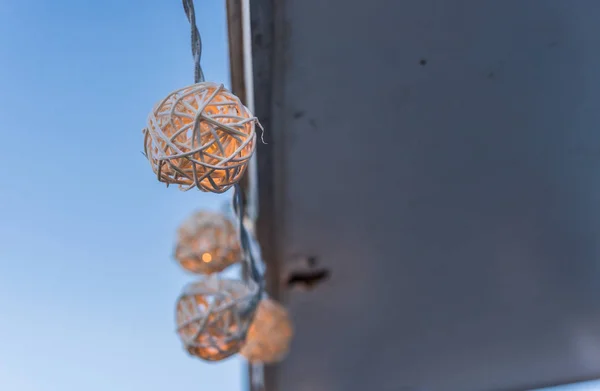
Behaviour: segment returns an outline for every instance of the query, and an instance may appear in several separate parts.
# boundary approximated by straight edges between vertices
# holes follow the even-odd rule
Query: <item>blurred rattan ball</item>
[[[204,211],[200,211],[192,215],[180,226],[174,256],[181,266],[189,272],[201,274],[210,274],[219,272],[233,264],[242,260],[242,254],[237,231],[231,221],[225,216],[219,213]]]
[[[221,193],[226,191],[241,179],[255,148],[255,125],[261,126],[255,116],[241,103],[239,99],[221,85],[208,82],[202,82],[173,92],[155,106],[148,118],[148,123],[144,132],[145,138],[144,143],[145,153],[159,181],[169,184],[178,184],[183,191],[196,187],[203,191]]]
[[[244,342],[258,302],[258,288],[254,285],[249,285],[241,281],[210,278],[188,285],[177,302],[176,313],[177,331],[187,351],[192,355],[207,361],[219,361],[239,352]]]
[[[287,311],[282,305],[268,298],[264,298],[259,304],[256,314],[248,332],[245,345],[240,352],[248,361],[253,362],[272,363],[280,361],[286,357],[293,334],[293,327]]]

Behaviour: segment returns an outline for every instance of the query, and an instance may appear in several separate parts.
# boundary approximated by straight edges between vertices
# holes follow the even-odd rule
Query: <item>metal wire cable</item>
[[[261,296],[264,289],[264,282],[261,274],[258,269],[258,265],[256,259],[251,243],[252,239],[243,222],[245,214],[245,208],[243,204],[242,193],[242,189],[239,183],[235,185],[234,205],[234,209],[238,217],[239,229],[241,241],[241,246],[245,257],[247,257],[248,263],[250,270],[250,276],[253,281],[257,283],[259,290],[259,296]]]
[[[191,26],[191,42],[192,52],[194,60],[194,82],[197,83],[205,81],[203,71],[200,64],[202,48],[202,43],[198,28],[197,29],[193,0],[182,0],[184,10],[189,21]]]

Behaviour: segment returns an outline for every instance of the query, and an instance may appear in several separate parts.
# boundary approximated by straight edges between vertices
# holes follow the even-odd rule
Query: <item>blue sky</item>
[[[77,1],[73,0],[0,0],[0,243],[0,391],[68,391],[241,390],[242,362],[236,358],[219,364],[206,364],[186,356],[174,332],[173,304],[183,285],[191,279],[170,259],[176,226],[196,208],[219,208],[228,195],[210,195],[194,191],[183,193],[158,183],[143,155],[141,130],[154,103],[174,89],[193,83],[193,67],[189,38],[190,31],[180,1],[134,0]],[[229,84],[224,1],[195,1],[199,27],[204,42],[203,67],[207,79]]]
[[[600,381],[591,381],[589,382],[579,383],[555,387],[542,390],[536,390],[539,391],[600,391]]]

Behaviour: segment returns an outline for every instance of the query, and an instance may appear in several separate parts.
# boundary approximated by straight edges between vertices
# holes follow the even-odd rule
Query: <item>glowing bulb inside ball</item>
[[[199,274],[211,274],[220,272],[243,259],[237,231],[232,222],[223,214],[207,211],[201,211],[194,214],[181,225],[178,232],[174,256],[181,266],[188,271]]]

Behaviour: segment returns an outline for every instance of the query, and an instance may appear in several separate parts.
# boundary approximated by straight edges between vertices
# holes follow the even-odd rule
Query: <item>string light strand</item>
[[[239,231],[242,253],[248,264],[251,278],[259,286],[257,301],[261,299],[264,289],[263,279],[259,271],[255,255],[251,245],[252,239],[244,224],[245,212],[245,207],[243,203],[242,189],[238,182],[234,187],[235,191],[233,202],[234,209],[236,212],[239,222]],[[194,59],[194,77],[195,83],[204,82],[204,74],[200,64],[202,48],[202,43],[200,34],[196,24],[195,10],[193,0],[182,0],[183,7],[191,27],[191,40],[192,52]]]

